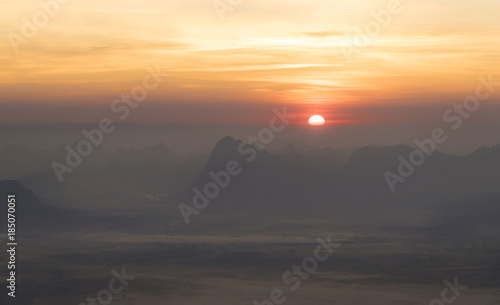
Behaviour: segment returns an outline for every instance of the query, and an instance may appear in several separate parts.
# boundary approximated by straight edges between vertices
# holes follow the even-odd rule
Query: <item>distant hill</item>
[[[331,147],[328,147],[316,149],[300,149],[296,147],[292,144],[289,144],[281,149],[274,152],[279,154],[288,155],[302,156],[316,162],[322,162],[325,166],[332,167],[344,165],[349,161],[349,157],[346,155]]]
[[[450,225],[460,226],[466,228],[475,228],[483,226],[500,226],[500,193],[491,193],[493,194],[488,194],[455,201],[445,205],[441,215],[442,224],[443,223]]]
[[[134,184],[138,186],[165,185],[169,187],[169,192],[178,191],[186,186],[207,159],[203,156],[194,156],[186,160],[171,152],[163,143],[159,144],[138,149],[119,149],[111,154],[101,147],[94,148],[93,153],[84,159],[82,163],[71,173],[65,173],[63,183],[59,182],[51,166],[52,162],[56,161],[64,164],[67,153],[66,144],[61,144],[52,151],[41,154],[45,158],[40,158],[36,166],[29,167],[15,175],[4,175],[8,178],[14,177],[28,187],[38,193],[44,195],[58,193],[63,188],[83,180],[90,182],[110,181],[116,183]],[[23,160],[29,163],[31,159],[36,153],[25,154],[18,160],[20,165]],[[9,162],[8,158],[0,161],[0,165]],[[16,172],[14,165],[11,172]]]
[[[33,192],[26,188],[19,181],[5,180],[0,182],[0,196],[6,203],[8,195],[16,195],[16,223],[19,228],[38,226],[62,221],[71,214],[64,210],[47,205],[38,198]],[[0,222],[2,225],[6,225],[6,217],[1,217]],[[4,206],[5,211],[2,211],[2,216],[7,210],[6,204]]]
[[[0,149],[0,179],[17,179],[42,169],[51,163],[51,153],[43,150],[33,150],[21,145],[12,145]]]
[[[399,175],[400,158],[408,159],[414,148],[404,145],[385,147],[364,147],[353,152],[347,165],[334,167],[315,162],[314,153],[307,157],[294,152],[294,147],[289,147],[289,154],[271,154],[265,150],[259,151],[256,158],[250,162],[238,150],[252,150],[251,146],[229,137],[225,137],[216,144],[209,159],[182,198],[187,203],[194,195],[192,188],[201,189],[213,180],[209,174],[223,170],[229,160],[236,160],[242,166],[243,172],[231,181],[231,186],[223,189],[217,197],[212,199],[209,211],[221,213],[241,212],[245,211],[264,214],[268,213],[281,214],[320,213],[351,210],[356,211],[377,211],[411,205],[417,209],[440,209],[441,205],[454,200],[500,191],[500,146],[482,149],[466,157],[453,156],[435,152],[430,156],[426,156],[422,165],[414,166],[414,173],[405,179],[404,183],[398,184],[396,192],[392,193],[384,176],[387,170]],[[328,149],[316,153],[326,159],[329,153],[336,154],[336,152]]]
[[[33,192],[17,181],[8,180],[4,180],[0,182],[0,198],[7,202],[8,195],[15,195],[16,201],[16,226],[21,233],[26,229],[40,229],[44,228],[51,229],[57,228],[94,230],[96,226],[103,227],[112,227],[116,225],[126,225],[128,221],[123,218],[97,217],[89,213],[78,210],[64,209],[55,207],[48,205],[39,199]],[[1,217],[0,222],[0,226],[6,229],[7,223],[7,217]],[[7,209],[6,203],[3,207],[2,215],[6,215]]]
[[[309,213],[314,210],[320,200],[324,201],[329,200],[328,196],[322,196],[321,192],[330,184],[332,173],[327,170],[318,169],[307,162],[302,162],[285,155],[272,155],[265,150],[260,151],[248,144],[243,143],[230,137],[225,137],[216,144],[208,160],[183,197],[185,202],[189,202],[193,196],[192,188],[203,190],[204,186],[213,181],[209,172],[217,173],[225,169],[229,161],[234,160],[238,162],[242,170],[241,174],[231,177],[231,182],[225,189],[221,189],[220,195],[213,199],[211,203],[210,211],[245,213],[262,213],[285,214]],[[248,153],[241,154],[237,148]]]
[[[166,147],[164,143],[160,143],[153,146],[147,146],[142,149],[119,149],[115,151],[112,155],[113,163],[117,162],[120,166],[127,167],[135,167],[141,164],[156,163],[161,163],[164,165],[173,165],[178,163],[182,161],[182,158],[173,153]]]
[[[260,150],[231,137],[223,137],[213,148],[209,156],[194,156],[186,160],[174,154],[162,143],[140,149],[118,150],[111,155],[100,147],[60,184],[49,166],[53,160],[64,162],[65,144],[50,152],[31,150],[21,146],[6,147],[0,153],[0,164],[5,170],[1,173],[16,173],[16,166],[20,169],[19,173],[28,173],[18,180],[30,189],[44,196],[59,194],[61,187],[67,191],[85,181],[88,188],[94,184],[109,183],[110,187],[124,187],[140,190],[160,190],[168,193],[172,202],[191,202],[194,195],[192,188],[201,189],[213,180],[209,172],[218,172],[226,168],[228,161],[235,160],[240,164],[243,173],[231,178],[231,184],[211,200],[209,212],[220,213],[255,213],[268,215],[341,213],[345,211],[383,214],[388,210],[411,206],[417,209],[438,211],[443,204],[465,198],[471,198],[490,193],[500,192],[500,146],[484,147],[465,157],[443,154],[437,151],[425,160],[421,166],[415,166],[414,173],[396,185],[396,191],[392,193],[384,176],[387,170],[397,175],[401,157],[407,160],[414,148],[404,145],[363,147],[353,151],[348,161],[342,159],[344,155],[332,148],[301,150],[291,145],[286,147],[279,153],[271,153],[265,150]],[[57,202],[60,207],[65,202]]]

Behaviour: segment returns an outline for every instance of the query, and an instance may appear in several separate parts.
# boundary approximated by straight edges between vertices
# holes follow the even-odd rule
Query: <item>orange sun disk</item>
[[[325,124],[325,119],[320,115],[314,115],[309,118],[309,121],[308,121],[311,126],[321,126]]]

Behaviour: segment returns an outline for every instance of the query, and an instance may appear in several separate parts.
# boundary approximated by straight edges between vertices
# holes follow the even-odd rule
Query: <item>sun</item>
[[[314,115],[310,117],[308,121],[311,126],[321,126],[325,124],[325,119],[320,115]]]

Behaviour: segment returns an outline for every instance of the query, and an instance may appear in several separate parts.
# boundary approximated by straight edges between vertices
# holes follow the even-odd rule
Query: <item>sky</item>
[[[0,64],[0,122],[8,123],[94,122],[107,115],[111,102],[141,83],[148,67],[160,67],[164,82],[151,92],[127,121],[139,123],[156,123],[250,125],[269,120],[272,107],[287,105],[296,125],[301,124],[312,114],[323,114],[329,124],[348,124],[415,123],[438,117],[444,110],[473,92],[479,82],[478,76],[498,73],[500,38],[500,2],[491,0],[401,0],[396,13],[390,13],[390,22],[379,24],[378,34],[370,36],[368,44],[355,44],[360,29],[366,36],[366,26],[375,20],[374,14],[389,10],[391,0],[275,0],[221,0],[218,7],[232,8],[222,14],[215,9],[213,0],[135,0],[121,1],[73,0],[59,6],[35,34],[13,48],[12,37],[23,34],[22,29],[25,20],[33,20],[42,9],[37,1],[6,2],[0,0]],[[478,122],[495,125],[499,93],[495,95]],[[356,46],[360,46],[350,58],[344,54]]]

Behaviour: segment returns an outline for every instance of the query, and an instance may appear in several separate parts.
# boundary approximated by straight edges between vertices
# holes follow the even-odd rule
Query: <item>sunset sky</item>
[[[69,122],[91,122],[105,116],[112,101],[141,83],[147,66],[161,66],[164,83],[150,94],[129,121],[136,122],[200,124],[249,124],[269,117],[271,106],[288,105],[297,119],[316,113],[323,113],[329,122],[350,123],[376,121],[423,120],[429,108],[442,109],[462,100],[476,88],[479,76],[498,72],[500,65],[500,2],[492,0],[401,0],[402,13],[392,15],[392,20],[371,42],[348,62],[340,46],[352,43],[357,30],[373,20],[372,12],[387,10],[388,0],[274,0],[245,0],[224,15],[224,21],[220,20],[211,0],[135,0],[121,1],[73,0],[63,6],[33,38],[20,45],[17,55],[9,41],[9,33],[21,34],[24,17],[30,20],[41,9],[35,0],[12,3],[4,1],[0,4],[1,35],[0,52],[0,119],[2,123]],[[416,117],[400,114],[408,107],[418,109]]]

